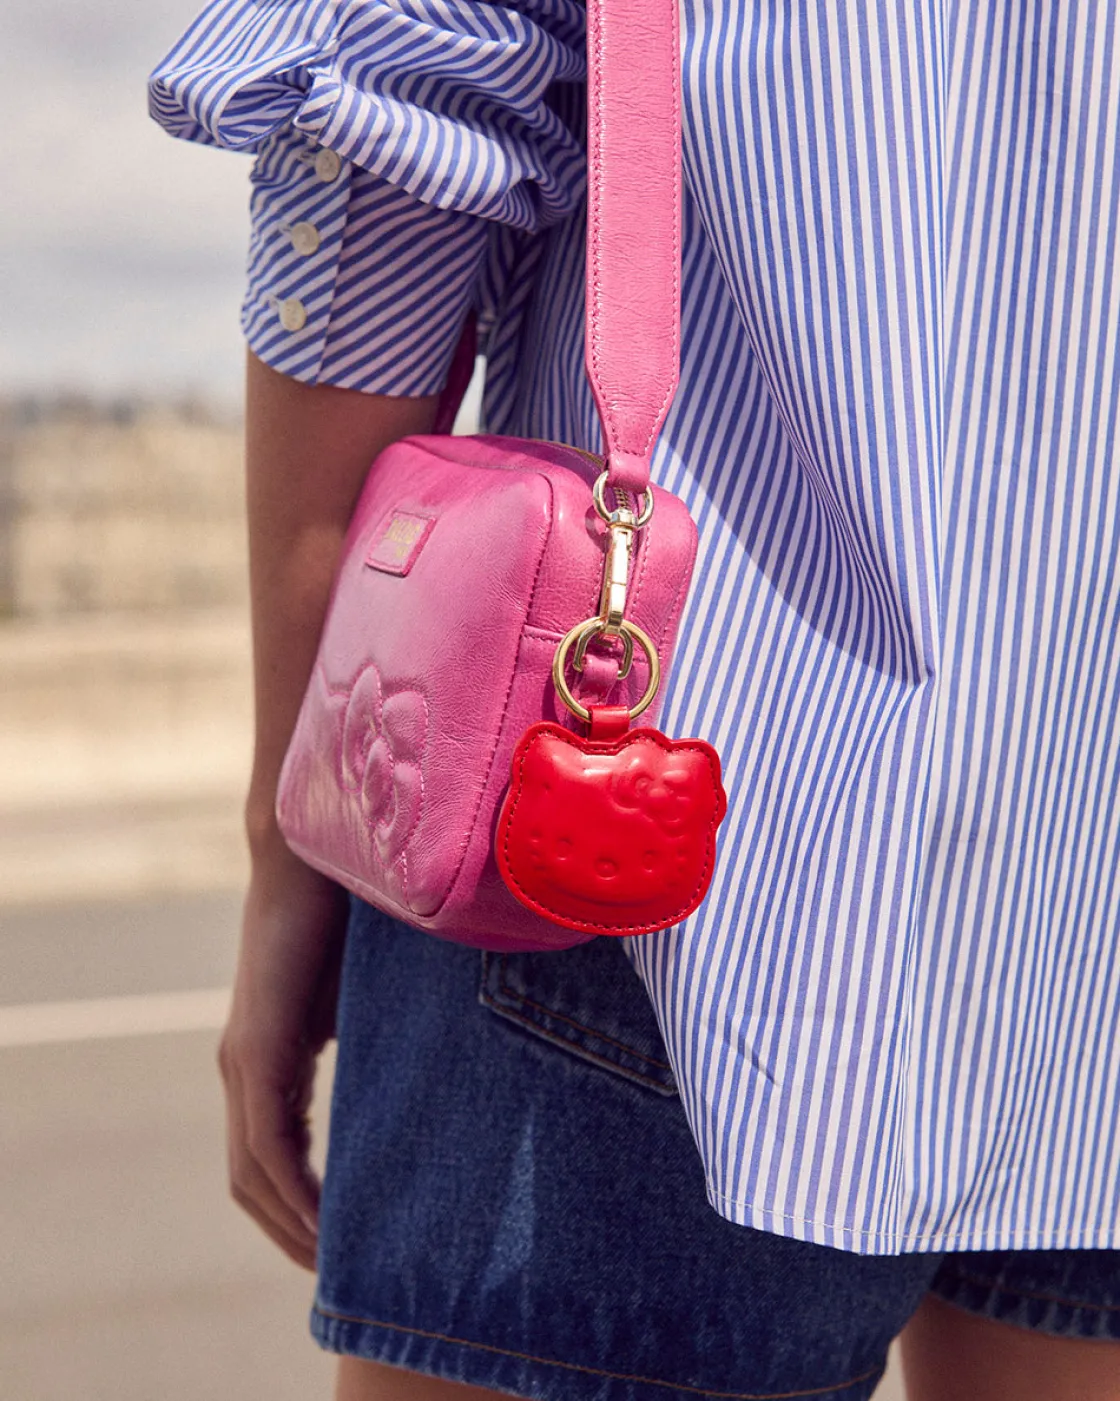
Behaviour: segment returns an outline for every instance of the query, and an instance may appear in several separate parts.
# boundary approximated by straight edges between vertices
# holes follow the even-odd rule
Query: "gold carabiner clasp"
[[[651,518],[654,504],[652,491],[647,488],[644,501],[638,515],[631,509],[625,493],[615,492],[617,504],[614,510],[607,510],[605,495],[608,474],[605,470],[596,480],[593,490],[593,498],[596,510],[608,527],[608,539],[600,597],[599,618],[602,624],[601,634],[610,637],[620,637],[627,603],[627,594],[635,535]],[[583,654],[577,649],[576,666],[580,666]]]
[[[610,521],[606,556],[604,564],[599,613],[605,635],[619,636],[626,608],[630,569],[635,529],[635,518],[629,510],[620,510],[614,514],[620,518]]]
[[[630,571],[636,534],[651,518],[654,505],[653,490],[646,488],[640,509],[635,514],[624,492],[615,490],[616,508],[609,511],[604,497],[609,474],[605,470],[594,482],[593,497],[596,510],[609,529],[600,596],[599,614],[572,628],[559,643],[553,662],[553,680],[561,702],[582,721],[590,720],[590,711],[575,699],[567,682],[565,671],[569,653],[575,671],[583,671],[588,647],[597,637],[621,641],[623,651],[615,681],[624,681],[631,672],[636,642],[646,656],[649,673],[647,687],[636,705],[629,709],[631,719],[637,718],[653,701],[660,684],[660,665],[656,647],[644,631],[625,617]]]

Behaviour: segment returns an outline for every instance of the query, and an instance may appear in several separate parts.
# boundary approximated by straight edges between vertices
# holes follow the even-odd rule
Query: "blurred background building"
[[[312,1281],[287,1263],[226,1200],[221,1101],[213,1057],[231,980],[244,861],[238,812],[249,759],[249,650],[246,612],[239,412],[242,354],[238,315],[247,220],[247,159],[170,141],[146,118],[145,75],[193,15],[197,0],[39,0],[5,10],[0,79],[6,98],[0,209],[0,1298],[0,1401],[306,1401],[330,1395],[332,1368],[305,1332]]]
[[[246,233],[247,160],[171,142],[145,116],[145,74],[192,16],[196,0],[149,0],[141,6],[82,0],[43,0],[5,9],[0,75],[6,98],[0,212],[0,1242],[0,1396],[5,1401],[173,1401],[329,1396],[331,1367],[305,1334],[312,1281],[281,1258],[226,1200],[221,1103],[213,1057],[230,981],[243,867],[238,806],[249,755],[249,682],[238,410],[242,356],[237,316]]]

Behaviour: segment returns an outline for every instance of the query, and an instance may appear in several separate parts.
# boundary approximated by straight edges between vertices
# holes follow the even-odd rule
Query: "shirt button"
[[[303,329],[307,321],[307,312],[302,302],[297,298],[292,297],[282,300],[278,305],[278,314],[281,325],[287,332],[294,333]]]
[[[315,171],[319,180],[324,183],[330,183],[337,179],[342,169],[342,161],[336,152],[325,148],[318,151],[315,158]]]
[[[302,255],[307,256],[314,254],[320,246],[320,234],[316,227],[310,222],[302,221],[293,225],[287,232],[292,245],[296,252]]]

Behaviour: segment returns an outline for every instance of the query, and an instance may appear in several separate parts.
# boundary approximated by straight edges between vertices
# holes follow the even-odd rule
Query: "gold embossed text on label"
[[[404,511],[395,511],[375,537],[365,561],[371,567],[386,573],[405,575],[410,571],[435,522],[433,518]]]

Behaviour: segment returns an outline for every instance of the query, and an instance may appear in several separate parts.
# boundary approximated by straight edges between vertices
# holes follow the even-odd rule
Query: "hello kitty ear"
[[[531,782],[546,793],[556,779],[579,779],[582,775],[580,752],[567,743],[545,747],[535,744],[527,747],[521,756],[520,775],[523,781]],[[569,733],[554,726],[556,734],[566,741]]]
[[[717,815],[716,820],[721,822],[726,813],[726,795],[721,784],[714,786],[702,782],[703,778],[710,773],[712,761],[708,753],[697,748],[677,753],[679,768],[675,764],[665,776],[674,787],[679,784],[682,789],[688,788],[695,801],[699,796],[700,804],[705,809],[710,808]]]

